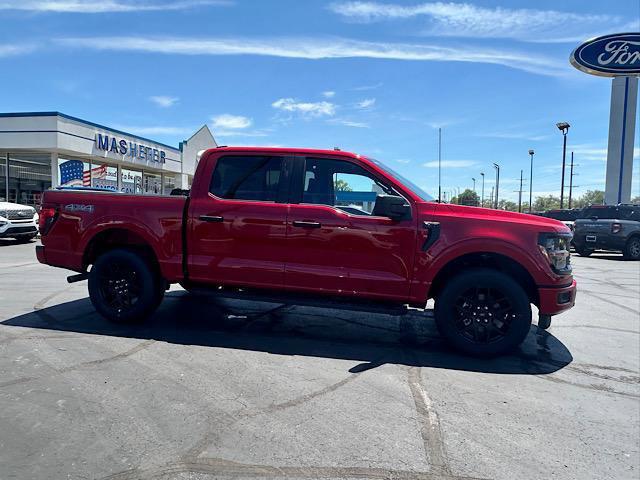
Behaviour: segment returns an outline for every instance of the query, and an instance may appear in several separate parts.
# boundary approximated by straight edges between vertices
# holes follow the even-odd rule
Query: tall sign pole
[[[632,169],[638,95],[638,76],[640,76],[640,32],[606,35],[589,40],[578,47],[571,54],[570,61],[573,66],[586,73],[600,76],[613,77],[610,110],[605,190],[605,204],[629,203],[631,195]]]
[[[574,153],[572,150],[571,154],[570,173],[569,198],[568,201],[568,208],[571,209],[572,207],[572,196],[573,180],[574,172],[573,174],[574,162]]]

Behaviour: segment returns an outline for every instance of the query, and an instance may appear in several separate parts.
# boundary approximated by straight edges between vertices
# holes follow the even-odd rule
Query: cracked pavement
[[[135,326],[111,325],[96,314],[87,298],[86,283],[66,284],[68,272],[37,264],[33,243],[21,246],[8,241],[0,243],[0,480],[66,478],[131,479],[296,478],[485,479],[542,478],[571,479],[603,478],[634,479],[640,475],[640,262],[621,261],[618,255],[600,254],[572,260],[579,288],[576,308],[553,319],[551,330],[540,333],[534,325],[522,349],[510,356],[489,360],[469,359],[449,350],[439,338],[429,311],[396,316],[193,296],[174,286],[150,323]]]

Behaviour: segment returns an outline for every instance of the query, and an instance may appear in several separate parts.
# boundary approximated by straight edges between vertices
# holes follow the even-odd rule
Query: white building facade
[[[206,125],[176,147],[57,112],[30,112],[26,113],[0,113],[0,201],[7,201],[29,205],[39,206],[43,192],[49,188],[61,186],[94,187],[136,194],[168,194],[175,188],[189,188],[194,174],[198,156],[203,150],[218,146]]]

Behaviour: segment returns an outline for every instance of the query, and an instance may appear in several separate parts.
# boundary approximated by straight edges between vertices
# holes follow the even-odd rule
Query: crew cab
[[[518,347],[530,330],[533,303],[539,311],[538,327],[548,328],[552,316],[573,307],[576,289],[568,249],[571,233],[560,221],[503,211],[438,203],[416,185],[378,161],[351,153],[332,150],[221,147],[206,151],[198,163],[191,190],[184,195],[162,196],[138,196],[105,192],[45,191],[40,219],[42,243],[36,250],[39,262],[77,272],[69,281],[88,279],[89,296],[98,313],[115,322],[136,322],[151,316],[170,284],[179,283],[189,292],[205,290],[217,295],[244,296],[254,299],[279,299],[283,302],[398,312],[408,307],[425,308],[428,299],[435,299],[435,321],[445,339],[463,352],[476,355],[498,355]]]
[[[601,250],[617,252],[622,252],[625,258],[632,260],[640,260],[640,205],[624,204],[617,205],[592,205],[584,209],[580,219],[576,220],[575,225],[574,241],[576,252],[582,256],[588,256],[597,250]]]

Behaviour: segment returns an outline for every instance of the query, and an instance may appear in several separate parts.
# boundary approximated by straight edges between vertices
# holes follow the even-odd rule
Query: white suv
[[[29,206],[6,202],[0,202],[0,238],[14,238],[19,241],[27,242],[36,237],[38,233],[38,215],[36,211],[33,207]]]

